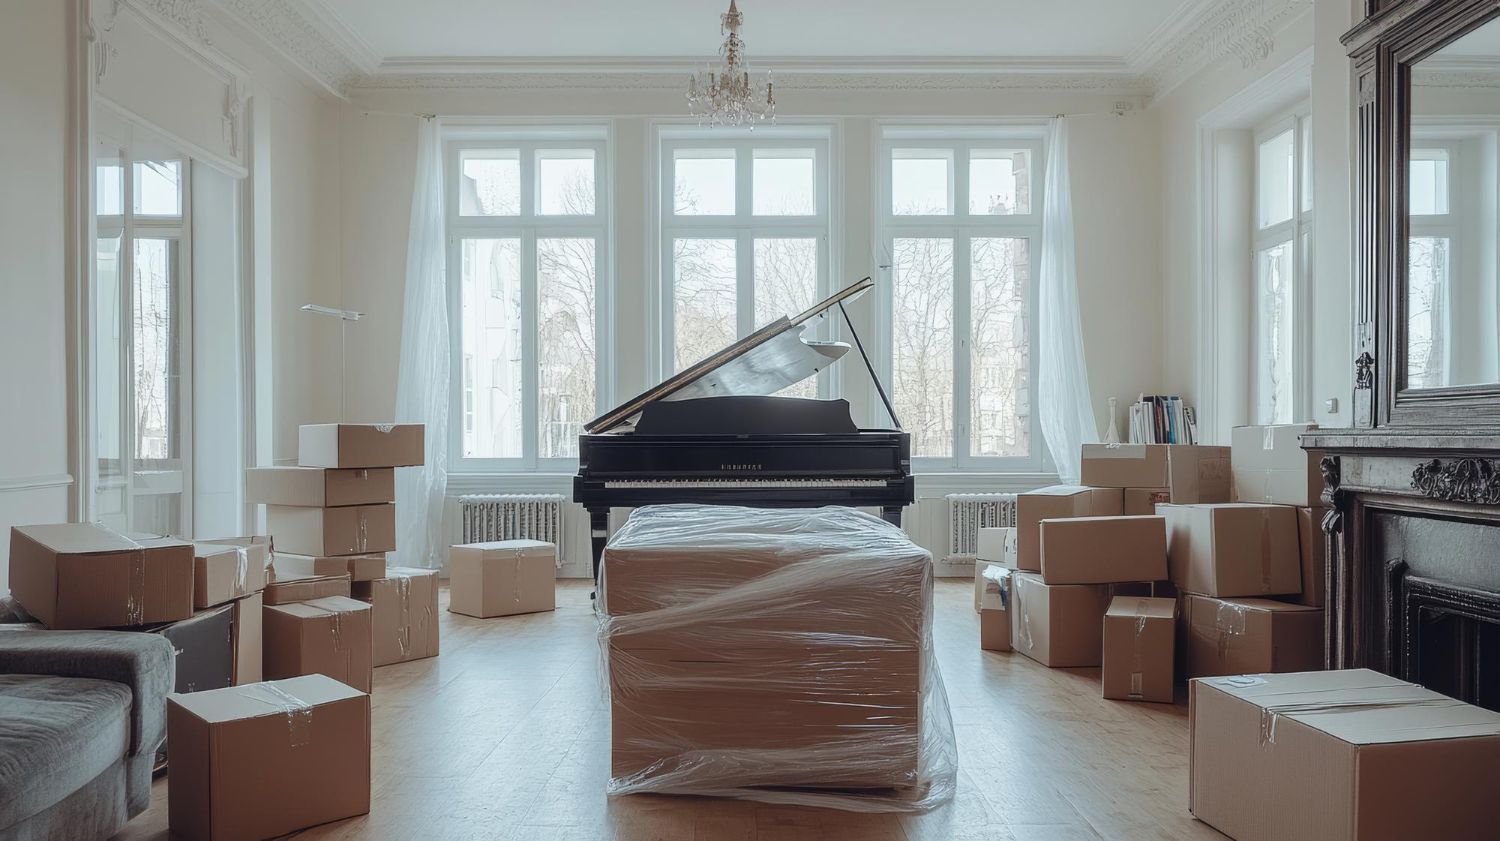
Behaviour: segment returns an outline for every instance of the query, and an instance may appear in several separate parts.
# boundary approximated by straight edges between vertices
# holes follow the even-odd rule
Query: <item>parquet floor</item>
[[[373,803],[370,815],[298,833],[297,839],[463,839],[673,841],[1113,841],[1120,839],[1212,839],[1224,837],[1187,814],[1187,722],[1185,706],[1104,701],[1099,696],[1096,670],[1048,670],[1019,655],[980,652],[970,582],[944,580],[937,587],[936,649],[954,720],[960,759],[958,794],[952,803],[923,816],[871,815],[710,799],[640,796],[611,800],[603,794],[609,768],[608,713],[599,678],[599,660],[586,581],[559,584],[557,612],[484,620],[442,613],[442,655],[436,658],[377,669],[373,697]],[[166,781],[157,781],[150,811],[135,820],[116,840],[167,839]]]

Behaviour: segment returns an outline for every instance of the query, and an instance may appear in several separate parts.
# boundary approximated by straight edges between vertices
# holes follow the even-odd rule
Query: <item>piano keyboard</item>
[[[831,488],[854,487],[885,487],[891,483],[882,479],[747,479],[698,479],[626,480],[604,481],[604,488],[637,489],[646,488],[669,488],[674,489],[697,488]]]

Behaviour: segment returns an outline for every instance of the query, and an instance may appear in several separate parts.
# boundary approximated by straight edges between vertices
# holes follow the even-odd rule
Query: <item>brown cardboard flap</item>
[[[305,425],[299,427],[299,465],[306,467],[349,468],[378,468],[422,465],[425,457],[423,424],[352,424],[338,423]]]

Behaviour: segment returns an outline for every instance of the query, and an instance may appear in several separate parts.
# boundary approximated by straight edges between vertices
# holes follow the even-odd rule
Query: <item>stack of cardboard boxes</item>
[[[247,498],[266,505],[267,527],[275,541],[272,580],[267,589],[265,615],[265,665],[267,677],[278,679],[320,673],[369,692],[372,667],[437,655],[437,579],[434,570],[387,569],[385,554],[395,549],[395,468],[423,463],[425,434],[421,425],[318,424],[299,428],[299,466],[256,468],[247,471]]]
[[[994,592],[984,607],[1008,612],[1014,649],[1051,667],[1101,666],[1105,697],[1171,701],[1173,678],[1321,668],[1323,568],[1317,454],[1300,450],[1299,437],[1310,424],[1236,428],[1230,447],[1183,445],[1085,445],[1082,454],[1082,485],[1051,487],[1017,495],[1015,529],[981,529],[976,577],[976,610],[986,590]],[[985,569],[997,563],[1016,570],[1007,581],[985,584]]]

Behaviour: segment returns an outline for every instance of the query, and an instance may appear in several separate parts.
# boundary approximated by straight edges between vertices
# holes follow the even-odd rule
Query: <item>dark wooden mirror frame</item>
[[[1354,255],[1354,427],[1360,428],[1493,431],[1500,428],[1500,383],[1425,389],[1405,389],[1406,331],[1407,192],[1412,64],[1500,16],[1495,0],[1367,0],[1368,17],[1342,38],[1352,62],[1356,95],[1353,229]]]

